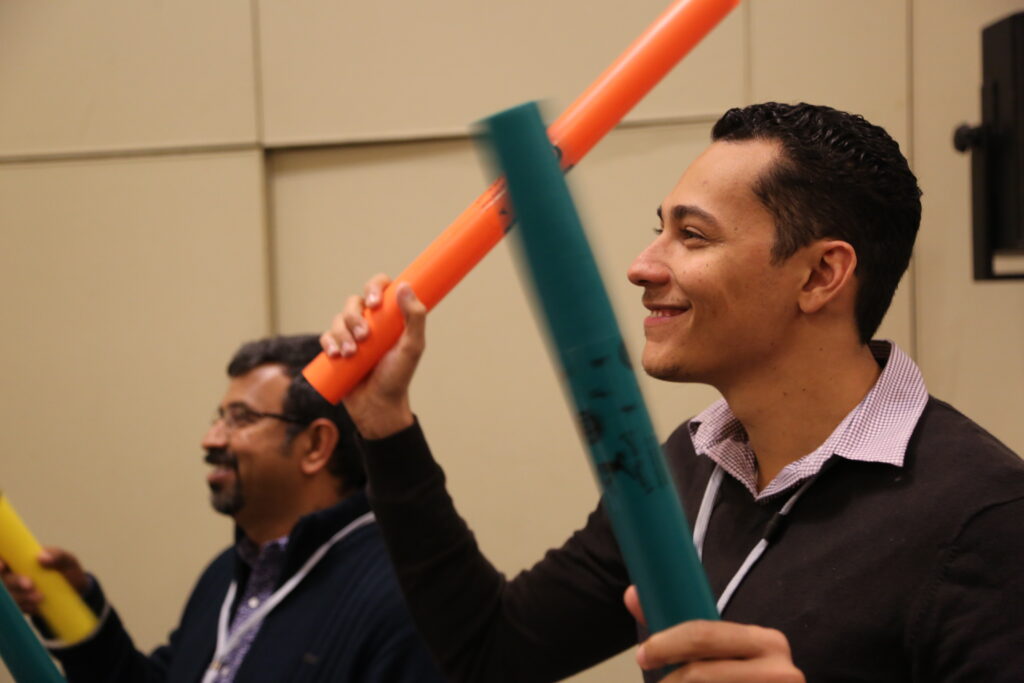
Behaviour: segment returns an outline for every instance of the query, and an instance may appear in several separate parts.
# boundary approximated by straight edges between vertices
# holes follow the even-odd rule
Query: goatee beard
[[[233,515],[242,509],[244,502],[244,497],[241,486],[241,482],[238,476],[237,457],[225,449],[209,449],[203,460],[209,465],[227,467],[231,468],[235,475],[233,484],[225,487],[210,484],[210,503],[214,510],[225,515]]]

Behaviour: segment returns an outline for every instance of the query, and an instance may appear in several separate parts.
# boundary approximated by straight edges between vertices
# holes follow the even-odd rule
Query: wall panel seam
[[[742,77],[742,87],[744,100],[743,104],[748,105],[752,104],[753,92],[753,76],[752,15],[751,2],[746,2],[743,6],[743,37],[744,53]]]
[[[216,153],[251,151],[260,151],[263,147],[254,143],[238,143],[236,144],[219,144],[142,148],[118,150],[102,150],[82,152],[67,152],[30,154],[0,155],[0,165],[18,165],[67,161],[83,161],[193,155]]]
[[[906,0],[906,86],[907,108],[906,120],[907,136],[907,156],[913,169],[915,166],[916,155],[915,114],[915,52],[915,25],[914,0]],[[910,292],[910,347],[909,352],[912,358],[919,362],[918,346],[920,337],[919,330],[919,294],[916,258],[913,258],[905,276]]]
[[[282,142],[265,144],[264,149],[269,153],[283,153],[295,151],[309,151],[394,145],[472,140],[474,136],[470,130],[411,134],[407,135],[398,134],[394,135],[331,140]],[[634,121],[625,121],[616,126],[615,130],[620,130],[658,127],[662,126],[712,124],[717,121],[721,114],[703,113],[699,114],[650,118]]]
[[[263,84],[261,39],[261,30],[258,0],[250,0],[253,78],[254,82],[253,87],[255,127],[257,139],[262,146],[266,137],[265,130],[264,103],[263,94]]]

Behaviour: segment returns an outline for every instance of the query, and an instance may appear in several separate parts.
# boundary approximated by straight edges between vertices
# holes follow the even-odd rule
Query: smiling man
[[[229,384],[213,422],[203,439],[212,507],[236,522],[236,543],[214,559],[200,577],[168,644],[147,655],[137,651],[115,612],[109,608],[98,585],[68,552],[51,547],[41,559],[41,564],[61,570],[102,618],[97,631],[84,642],[68,647],[50,643],[70,681],[136,682],[353,681],[440,681],[440,675],[412,625],[364,493],[365,480],[352,424],[344,408],[329,406],[297,373],[321,350],[315,336],[263,339],[242,346],[228,365]],[[41,598],[29,579],[4,572],[4,582],[26,613],[35,614]]]
[[[920,218],[920,190],[895,140],[862,118],[822,106],[768,103],[730,110],[715,124],[710,147],[690,166],[660,207],[661,229],[629,269],[629,279],[643,290],[646,372],[665,381],[711,383],[724,398],[681,426],[664,442],[665,457],[681,494],[723,621],[683,623],[646,638],[635,596],[605,514],[599,505],[583,528],[529,570],[507,581],[483,557],[453,506],[409,404],[408,388],[424,346],[425,310],[407,284],[396,290],[407,326],[397,345],[345,402],[365,442],[371,497],[412,611],[448,675],[459,681],[546,681],[566,677],[643,640],[637,656],[647,678],[677,681],[1017,681],[1024,670],[1024,465],[1010,450],[950,406],[929,396],[915,363],[892,342],[871,341],[909,261]],[[328,354],[351,355],[368,333],[360,314],[381,304],[382,275],[349,301],[321,340]]]

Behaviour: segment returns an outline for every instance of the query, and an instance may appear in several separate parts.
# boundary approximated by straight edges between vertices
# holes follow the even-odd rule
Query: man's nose
[[[213,421],[202,438],[201,445],[204,450],[227,447],[228,441],[228,431],[222,419],[217,418]]]
[[[627,276],[630,282],[638,286],[645,287],[653,285],[662,284],[667,281],[668,273],[657,247],[658,241],[656,240],[636,256],[627,272]]]

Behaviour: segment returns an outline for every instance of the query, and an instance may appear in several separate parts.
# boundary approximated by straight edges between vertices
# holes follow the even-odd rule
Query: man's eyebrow
[[[720,227],[716,218],[708,212],[696,206],[690,205],[677,205],[671,208],[672,221],[677,222],[682,222],[691,217],[696,218],[708,224],[713,227]]]
[[[681,222],[690,217],[695,217],[714,227],[720,227],[718,222],[713,215],[702,209],[696,206],[690,205],[676,205],[671,210],[672,220],[675,222]],[[664,217],[660,204],[655,211],[662,225],[664,223]]]

